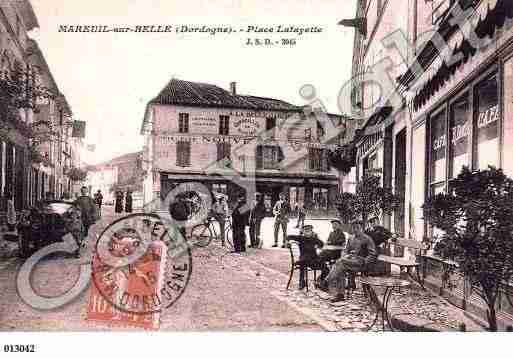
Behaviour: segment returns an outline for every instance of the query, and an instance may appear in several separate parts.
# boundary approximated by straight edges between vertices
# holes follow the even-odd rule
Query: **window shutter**
[[[256,169],[262,169],[263,165],[263,147],[260,145],[259,144],[256,148]]]
[[[190,166],[191,162],[191,149],[190,142],[185,142],[185,154],[184,165],[186,166]]]

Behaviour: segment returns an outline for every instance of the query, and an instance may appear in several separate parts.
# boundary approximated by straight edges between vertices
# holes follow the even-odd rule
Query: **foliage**
[[[26,71],[17,66],[16,69],[9,74],[0,74],[0,114],[3,121],[0,122],[0,126],[8,130],[11,128],[6,124],[10,124],[15,128],[19,130],[23,136],[30,138],[33,137],[33,129],[20,119],[20,109],[24,109],[29,108],[33,109],[34,113],[38,113],[38,109],[36,105],[37,99],[46,99],[55,97],[53,93],[45,87],[34,84],[34,78],[33,74]]]
[[[471,172],[468,168],[464,168],[457,178],[451,182],[451,193],[446,194],[442,193],[428,199],[423,207],[425,217],[429,223],[443,231],[439,236],[435,249],[435,253],[446,259],[456,261],[460,269],[471,281],[476,287],[478,293],[488,305],[488,319],[490,330],[497,331],[497,324],[495,306],[501,284],[510,280],[513,274],[513,180],[504,175],[503,171],[490,166],[487,170]]]
[[[86,179],[87,175],[87,170],[74,167],[71,167],[67,172],[68,177],[73,181],[82,181]]]
[[[342,146],[338,146],[335,150],[330,151],[329,155],[329,159],[331,166],[335,168],[344,174],[348,174],[351,170],[351,168],[355,166],[356,162],[356,147],[351,144]]]
[[[33,163],[41,163],[44,161],[44,157],[39,151],[36,146],[32,146],[34,145],[28,147],[29,154],[30,160]]]
[[[367,174],[357,185],[355,194],[349,193],[344,193],[340,194],[337,200],[336,205],[340,217],[343,222],[347,223],[355,219],[362,220],[366,229],[368,221],[373,217],[380,218],[384,214],[389,215],[401,205],[401,199],[392,192],[391,188],[382,188],[380,177],[372,174]]]

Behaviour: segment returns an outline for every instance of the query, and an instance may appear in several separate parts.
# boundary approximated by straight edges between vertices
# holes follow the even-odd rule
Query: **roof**
[[[303,108],[291,104],[281,100],[271,98],[246,95],[240,95],[234,94],[215,85],[203,83],[186,81],[177,79],[172,79],[151,103],[156,104],[207,107],[235,108],[240,109],[270,111],[289,111],[300,112]]]
[[[102,170],[106,167],[114,167],[114,166],[126,163],[132,162],[136,162],[139,157],[142,156],[142,151],[137,151],[139,152],[136,152],[125,154],[99,164],[89,166],[89,170],[92,171],[97,171]]]

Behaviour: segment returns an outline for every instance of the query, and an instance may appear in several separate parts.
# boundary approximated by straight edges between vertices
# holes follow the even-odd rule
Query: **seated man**
[[[362,221],[354,221],[351,226],[354,237],[350,239],[343,254],[333,267],[326,279],[330,285],[334,287],[336,291],[336,296],[330,301],[335,302],[344,300],[344,293],[346,286],[346,277],[349,272],[367,271],[375,262],[377,258],[377,253],[375,245],[372,239],[363,232]],[[356,283],[349,284],[354,287]]]
[[[290,240],[294,240],[298,242],[300,247],[300,259],[295,263],[300,265],[300,270],[299,289],[303,289],[306,285],[305,279],[305,275],[308,267],[317,269],[321,269],[321,263],[317,254],[316,248],[322,248],[324,243],[320,240],[318,236],[313,230],[313,225],[305,225],[301,236],[289,236],[294,238]]]
[[[322,270],[321,275],[319,279],[319,287],[322,288],[327,289],[327,284],[325,280],[329,273],[329,268],[326,262],[339,259],[341,255],[342,250],[327,249],[323,249],[319,254],[319,258],[322,264]],[[340,246],[344,246],[346,242],[345,234],[342,228],[342,223],[336,219],[331,221],[332,226],[333,230],[330,234],[327,241],[326,245]]]

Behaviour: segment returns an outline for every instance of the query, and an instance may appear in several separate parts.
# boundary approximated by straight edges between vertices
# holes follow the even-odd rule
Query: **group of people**
[[[125,195],[124,191],[118,190],[115,195],[115,213],[122,213],[124,209],[125,213],[131,213],[133,209],[132,204],[133,206],[133,201],[132,192],[131,190],[127,190]]]
[[[261,225],[262,221],[266,214],[266,210],[262,194],[260,193],[256,193],[248,211],[244,209],[244,208],[247,203],[244,196],[240,196],[231,214],[232,220],[234,253],[246,252],[246,237],[245,230],[246,226],[249,226],[250,243],[249,248],[262,248],[262,243],[260,237]]]

